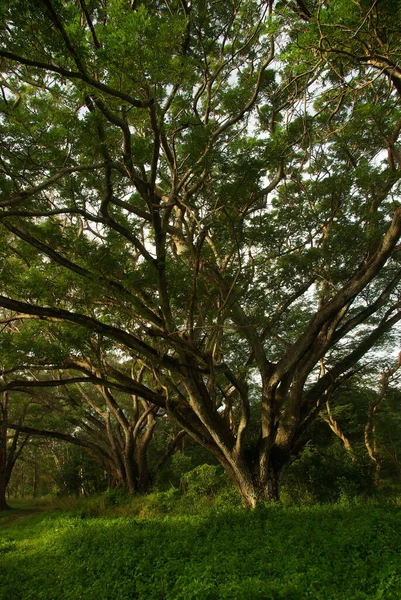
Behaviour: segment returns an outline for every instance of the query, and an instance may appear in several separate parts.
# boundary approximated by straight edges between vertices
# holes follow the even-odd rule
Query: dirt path
[[[40,512],[42,512],[41,509],[27,509],[29,510],[20,509],[16,514],[15,512],[3,521],[0,522],[0,528],[4,526],[6,526],[17,523],[23,520],[28,516]]]

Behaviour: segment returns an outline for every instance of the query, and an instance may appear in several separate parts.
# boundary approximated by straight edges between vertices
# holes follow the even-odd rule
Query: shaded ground
[[[33,509],[12,509],[9,511],[4,511],[0,512],[0,527],[6,526],[20,522],[28,516],[41,512],[42,509],[38,508]]]
[[[0,531],[0,557],[1,569],[0,600],[100,600],[236,600],[385,600],[399,600],[401,596],[401,509],[397,506],[350,506],[281,507],[273,506],[251,512],[242,510],[213,512],[208,516],[144,518],[89,517],[85,511],[65,512],[43,512],[25,520],[27,515],[38,511],[21,510],[10,516],[21,520]]]

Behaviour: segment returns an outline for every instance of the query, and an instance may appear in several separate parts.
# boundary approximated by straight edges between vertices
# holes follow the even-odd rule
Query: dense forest
[[[398,0],[14,0],[0,4],[0,270],[0,510],[6,509],[12,497],[73,494],[168,494],[171,489],[198,497],[235,495],[244,507],[282,500],[297,503],[334,501],[342,497],[399,491],[401,472],[400,362],[401,158],[401,9]]]

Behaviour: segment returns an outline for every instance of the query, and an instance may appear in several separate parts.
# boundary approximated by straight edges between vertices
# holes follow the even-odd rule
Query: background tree
[[[401,353],[396,362],[387,369],[382,370],[380,380],[380,388],[374,399],[370,402],[368,411],[366,424],[364,430],[364,439],[366,448],[373,467],[375,472],[375,480],[377,486],[379,483],[379,479],[383,461],[378,450],[377,428],[376,424],[377,416],[377,412],[385,397],[388,394],[390,386],[395,384],[400,377],[399,370],[401,366]]]
[[[0,303],[11,319],[25,322],[25,346],[12,366],[18,377],[3,384],[3,389],[27,385],[29,369],[68,370],[69,377],[134,394],[166,411],[223,466],[231,476],[246,504],[277,498],[282,471],[300,454],[325,398],[401,318],[399,307],[401,209],[398,202],[399,182],[398,137],[401,129],[397,59],[399,55],[398,6],[392,2],[313,2],[197,1],[80,3],[43,0],[3,6],[1,17],[2,97],[1,212],[2,292]]]
[[[23,452],[20,456],[13,469],[7,489],[7,498],[36,498],[48,495],[55,491],[55,481],[53,475],[55,469],[54,460],[54,455],[50,449],[52,442],[44,439],[37,440],[31,437]]]
[[[25,382],[20,382],[19,389],[29,395],[31,402],[40,408],[35,422],[23,425],[8,421],[8,428],[36,437],[59,440],[85,450],[108,475],[110,487],[122,487],[131,493],[148,491],[151,481],[151,474],[147,456],[149,444],[153,436],[156,425],[156,415],[159,409],[140,400],[135,396],[128,401],[122,394],[118,399],[108,388],[99,388],[85,389],[84,385],[69,386],[60,378],[52,381],[31,381],[32,388]],[[57,393],[39,386],[54,383],[58,388]],[[8,387],[11,391],[17,382],[10,382]],[[78,454],[73,455],[78,459]]]
[[[9,509],[6,493],[11,476],[16,463],[29,440],[29,435],[22,433],[20,429],[29,410],[29,402],[21,401],[14,403],[12,407],[10,405],[9,395],[8,391],[3,391],[0,401],[0,510],[4,510]],[[18,423],[12,432],[9,428],[9,419],[14,417]]]

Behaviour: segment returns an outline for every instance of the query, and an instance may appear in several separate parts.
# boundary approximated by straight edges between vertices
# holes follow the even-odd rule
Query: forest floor
[[[93,506],[78,506],[73,510],[51,510],[45,507],[19,508],[11,515],[0,514],[5,521],[0,529],[0,600],[177,600],[320,600],[399,600],[401,596],[401,507],[395,503],[381,506],[368,503],[302,506],[271,505],[251,511],[239,508],[213,508],[200,514],[166,514],[158,498],[159,504],[135,514],[127,511],[121,517],[121,508],[116,507],[108,514],[94,514]]]
[[[0,515],[0,527],[8,526],[9,525],[14,524],[23,520],[30,515],[35,514],[42,511],[39,507],[34,509],[12,509],[9,511],[3,511]]]

